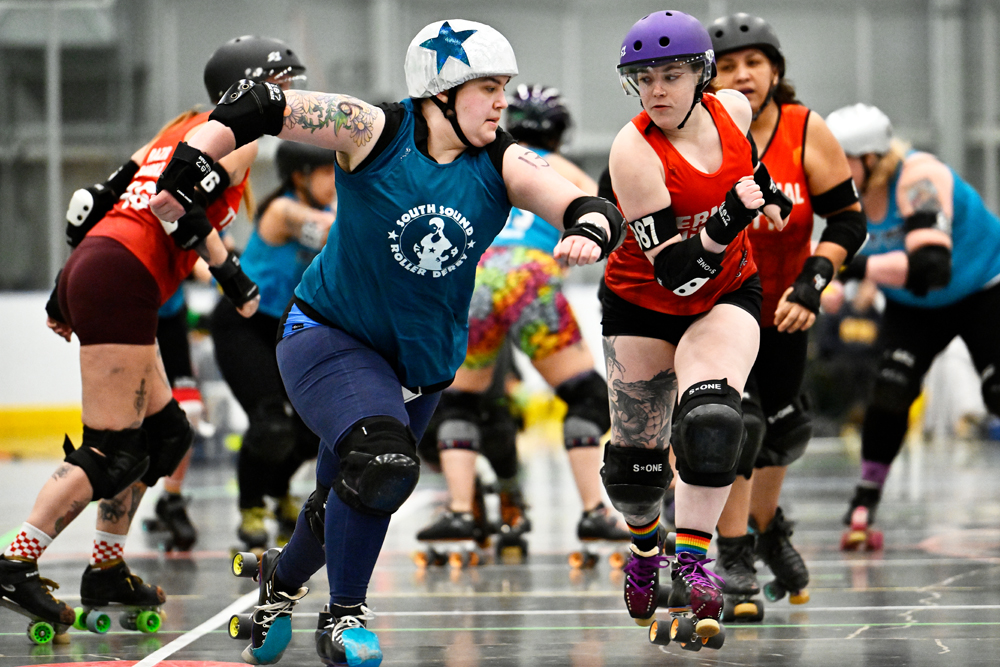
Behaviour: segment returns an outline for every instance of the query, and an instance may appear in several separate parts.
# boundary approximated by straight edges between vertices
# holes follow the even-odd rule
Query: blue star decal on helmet
[[[454,31],[446,20],[442,25],[437,36],[421,43],[421,47],[434,51],[436,55],[437,72],[440,73],[448,58],[451,57],[471,67],[467,54],[462,44],[477,31],[473,30]]]

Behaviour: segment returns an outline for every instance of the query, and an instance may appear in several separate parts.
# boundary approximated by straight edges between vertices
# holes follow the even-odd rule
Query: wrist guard
[[[951,278],[951,251],[946,247],[938,245],[923,245],[908,254],[908,271],[904,287],[918,297],[926,296],[931,289],[938,289],[947,286]]]
[[[209,118],[225,125],[233,132],[237,148],[252,142],[265,134],[276,136],[280,133],[283,125],[286,100],[280,87],[269,82],[259,83],[246,79],[241,79],[226,91]]]
[[[160,221],[164,229],[171,237],[177,247],[183,250],[192,250],[208,236],[214,229],[207,217],[205,211],[199,207],[194,207],[190,211],[174,222]]]
[[[66,324],[66,319],[63,314],[59,305],[58,298],[58,287],[61,274],[61,269],[55,279],[55,284],[49,297],[45,305],[45,310],[49,318],[57,322]]]
[[[111,175],[106,182],[77,190],[72,196],[66,214],[66,233],[67,243],[74,248],[80,243],[89,231],[110,211],[120,198],[140,168],[130,159]]]
[[[647,252],[665,243],[679,233],[676,224],[676,218],[671,205],[664,209],[650,214],[628,224],[642,251]]]
[[[678,296],[690,296],[708,281],[716,277],[720,272],[724,253],[710,253],[705,250],[698,234],[697,234],[687,239],[663,248],[654,260],[654,274],[658,283]]]
[[[710,239],[721,245],[727,245],[732,242],[741,231],[746,228],[758,213],[759,211],[745,207],[736,192],[735,185],[726,193],[725,199],[716,212],[709,217],[705,225],[706,232]]]
[[[621,242],[623,235],[624,218],[615,206],[603,198],[590,196],[583,196],[572,201],[566,208],[563,221],[564,229],[561,239],[576,235],[584,236],[598,244],[602,251],[600,259],[605,259]],[[599,213],[607,220],[610,234],[597,224],[579,220],[584,215],[593,212]]]
[[[221,181],[221,177],[215,167],[215,163],[210,156],[184,142],[179,142],[171,159],[157,181],[156,192],[166,191],[172,194],[188,213],[194,206],[207,207],[207,202],[203,191],[197,191],[197,186],[203,181],[208,183],[210,192],[219,191],[217,180]],[[228,186],[228,174],[225,179]]]
[[[834,265],[828,258],[820,256],[810,256],[804,263],[802,271],[792,285],[792,291],[788,297],[788,301],[804,306],[814,313],[818,313],[820,305],[820,295],[832,279],[834,274]]]
[[[780,210],[780,216],[782,220],[786,219],[792,211],[793,203],[791,199],[774,183],[767,170],[764,164],[761,162],[754,173],[754,181],[761,189],[763,198],[765,202],[765,206],[771,204],[778,206]]]
[[[224,294],[237,309],[259,295],[259,288],[242,270],[239,259],[235,253],[230,252],[224,263],[217,267],[210,267],[210,272],[218,283]]]

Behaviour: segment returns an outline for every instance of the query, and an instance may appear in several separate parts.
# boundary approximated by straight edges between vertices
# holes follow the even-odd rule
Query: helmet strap
[[[768,91],[763,102],[756,112],[753,114],[751,122],[755,122],[758,118],[764,111],[773,98],[775,92],[778,86],[771,86]]]
[[[678,130],[682,129],[693,112],[694,108],[700,103],[702,102],[703,94],[704,90],[708,83],[700,84],[696,92],[690,109],[681,122],[677,127]]]
[[[444,91],[448,98],[448,102],[442,102],[437,95],[432,95],[430,98],[435,105],[439,108],[445,117],[451,124],[456,135],[465,146],[469,147],[473,147],[462,130],[457,119],[457,113],[455,107],[455,99],[457,95],[458,86],[447,91]]]

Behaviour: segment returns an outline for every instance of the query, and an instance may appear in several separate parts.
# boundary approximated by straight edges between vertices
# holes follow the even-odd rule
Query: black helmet
[[[305,67],[294,52],[281,40],[265,37],[247,35],[230,40],[217,49],[206,64],[204,72],[204,82],[209,96],[213,103],[217,103],[228,89],[239,80],[244,78],[262,82],[272,77],[281,77],[285,80],[304,78]]]
[[[334,164],[336,160],[336,151],[308,144],[291,141],[282,141],[277,150],[275,160],[279,178],[283,181],[290,179],[291,175],[296,172],[308,174],[317,167]]]
[[[513,95],[508,98],[507,119],[507,130],[515,140],[537,145],[558,145],[563,133],[571,124],[570,113],[562,103],[559,89],[540,85],[520,84],[516,89]]]
[[[759,48],[777,67],[781,78],[785,73],[785,62],[778,37],[774,30],[764,19],[745,13],[738,13],[717,19],[707,27],[711,39],[716,58],[727,53],[747,48]]]

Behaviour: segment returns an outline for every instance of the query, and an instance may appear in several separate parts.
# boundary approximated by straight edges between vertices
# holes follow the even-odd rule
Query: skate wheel
[[[858,547],[857,543],[851,540],[851,531],[847,531],[842,534],[840,544],[840,551],[853,551]]]
[[[660,632],[659,622],[654,620],[649,629],[649,640],[652,644],[664,646],[670,643],[671,639],[669,631],[664,632]]]
[[[253,577],[258,572],[258,558],[253,552],[239,552],[234,555],[232,562],[232,571],[235,576],[245,578]]]
[[[85,614],[84,622],[87,630],[96,634],[105,634],[110,630],[112,623],[110,616],[106,613],[93,610]]]
[[[703,646],[703,642],[699,638],[689,641],[679,641],[678,643],[682,650],[696,652],[701,650]]]
[[[764,594],[767,600],[772,602],[780,600],[785,596],[786,591],[776,580],[764,585],[763,590]]]
[[[720,626],[720,629],[718,633],[712,637],[706,638],[702,641],[705,648],[716,650],[720,649],[724,645],[725,639],[725,630],[724,626]]]
[[[884,544],[884,534],[880,531],[871,531],[868,535],[865,543],[866,547],[869,551],[882,551]]]
[[[526,555],[526,550],[518,545],[500,546],[499,551],[500,559],[503,563],[510,564],[520,563]]]
[[[695,627],[695,633],[703,640],[716,636],[721,631],[722,627],[717,619],[711,618],[697,620]]]
[[[122,612],[119,616],[119,623],[122,628],[126,630],[133,631],[137,631],[137,622],[138,612]]]
[[[69,633],[64,631],[64,632],[55,634],[52,641],[52,644],[57,645],[67,645],[71,643],[71,639]]]
[[[613,552],[608,559],[610,567],[614,569],[622,569],[626,562],[626,557],[624,553],[618,552]]]
[[[693,621],[689,618],[685,616],[679,616],[672,619],[669,632],[669,636],[671,640],[677,643],[689,642],[694,634],[695,629]]]
[[[74,622],[72,625],[73,628],[79,630],[86,630],[86,618],[87,612],[81,607],[74,608],[75,618]]]
[[[448,563],[451,568],[455,569],[459,569],[463,568],[465,564],[465,560],[462,554],[457,552],[453,552],[448,555]]]
[[[810,600],[810,595],[807,589],[802,590],[789,596],[789,600],[791,604],[796,605],[807,604]]]
[[[738,603],[733,609],[733,616],[736,618],[745,619],[758,616],[758,605],[751,601]]]
[[[418,568],[423,569],[427,568],[430,563],[430,559],[427,553],[423,551],[415,551],[411,556],[414,563]]]
[[[53,626],[49,623],[44,621],[36,621],[29,624],[27,630],[27,634],[29,638],[34,644],[39,645],[47,644],[54,639],[55,633]]]
[[[147,634],[158,632],[162,624],[162,620],[160,616],[156,611],[148,610],[144,610],[137,615],[135,623],[139,632]]]
[[[245,640],[251,637],[252,622],[249,615],[234,615],[230,618],[228,629],[230,638],[238,640]]]
[[[584,565],[585,561],[585,555],[581,552],[571,552],[568,557],[568,563],[571,568],[576,569],[582,569]]]

